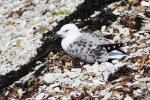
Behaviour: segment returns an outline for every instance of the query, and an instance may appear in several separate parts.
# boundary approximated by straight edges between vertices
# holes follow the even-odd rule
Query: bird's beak
[[[56,34],[59,38],[61,35],[60,36],[60,31],[57,31]]]

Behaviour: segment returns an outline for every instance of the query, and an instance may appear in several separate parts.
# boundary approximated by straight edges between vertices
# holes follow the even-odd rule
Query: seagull
[[[58,35],[62,37],[61,45],[64,51],[71,56],[75,58],[82,59],[80,60],[84,61],[88,63],[103,62],[104,62],[108,61],[109,57],[109,52],[114,51],[112,50],[117,50],[123,53],[126,53],[119,48],[123,46],[123,43],[120,43],[116,44],[109,42],[111,41],[103,37],[99,36],[95,35],[97,34],[87,33],[81,33],[77,26],[74,24],[72,22],[61,27],[57,34]]]

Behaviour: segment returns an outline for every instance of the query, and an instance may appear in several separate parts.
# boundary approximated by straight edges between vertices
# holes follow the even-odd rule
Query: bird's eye
[[[63,32],[68,32],[70,30],[66,30]]]

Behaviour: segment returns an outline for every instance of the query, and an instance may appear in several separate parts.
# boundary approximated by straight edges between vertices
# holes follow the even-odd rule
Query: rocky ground
[[[10,80],[13,84],[8,82],[9,81],[5,82],[6,78],[10,79],[17,74],[17,70],[21,69],[23,65],[31,61],[37,55],[43,55],[36,51],[44,44],[42,40],[43,36],[57,26],[61,20],[64,20],[65,16],[68,16],[78,9],[76,7],[86,1],[82,0],[11,0],[0,0],[0,66],[0,87],[4,87],[6,88],[1,88],[0,100],[44,100],[150,100],[150,8],[150,0],[126,0],[126,2],[115,2],[111,3],[106,7],[107,11],[115,16],[115,20],[110,20],[109,22],[108,16],[104,16],[110,24],[105,24],[95,29],[91,28],[94,33],[109,39],[114,42],[123,42],[127,44],[121,49],[129,53],[129,55],[125,55],[121,58],[117,60],[118,56],[114,59],[107,62],[91,64],[85,63],[77,59],[75,59],[64,53],[60,46],[58,46],[48,51],[48,54],[40,60],[36,60],[35,66],[29,72],[18,79],[16,81]],[[103,13],[101,10],[99,11],[95,11],[91,16],[84,20],[86,23],[86,20],[91,19],[97,18],[99,14]],[[82,27],[81,30],[84,31],[88,28],[86,27]],[[80,25],[80,21],[78,22],[74,22],[80,26],[84,24]],[[52,41],[49,45],[53,45]],[[14,74],[10,73],[14,70]],[[5,86],[4,83],[9,83]],[[20,73],[24,73],[21,70]],[[12,75],[11,77],[8,75]]]

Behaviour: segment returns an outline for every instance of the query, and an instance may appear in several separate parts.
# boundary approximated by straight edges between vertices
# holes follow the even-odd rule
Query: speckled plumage
[[[72,56],[80,59],[86,62],[93,63],[97,61],[98,62],[103,62],[108,60],[108,53],[113,50],[120,48],[123,45],[121,44],[113,44],[107,39],[103,37],[100,37],[94,34],[90,33],[80,33],[79,29],[73,24],[67,24],[63,26],[58,33],[58,34],[62,36],[63,38],[61,45],[65,52]]]
[[[102,62],[107,60],[108,59],[108,55],[107,51],[105,47],[98,47],[98,45],[108,44],[110,42],[106,40],[105,39],[100,37],[98,39],[97,36],[93,34],[94,35],[92,35],[88,33],[84,33],[79,37],[74,41],[74,42],[69,45],[66,51],[66,52],[70,54],[71,56],[76,57],[90,63],[92,63],[96,61]]]

